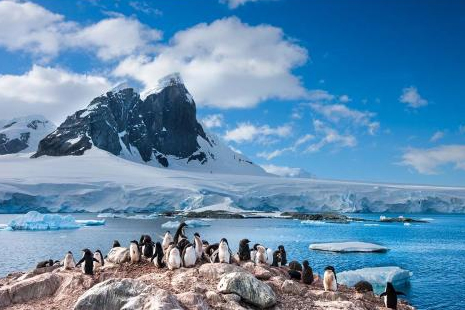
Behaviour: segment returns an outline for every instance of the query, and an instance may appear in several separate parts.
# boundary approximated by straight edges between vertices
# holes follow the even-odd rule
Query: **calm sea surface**
[[[227,219],[210,221],[211,226],[187,229],[189,236],[196,232],[211,243],[217,242],[223,237],[227,238],[234,252],[240,239],[247,238],[254,243],[260,243],[273,248],[283,243],[287,251],[289,260],[299,260],[308,259],[314,271],[321,274],[325,265],[334,265],[337,271],[383,266],[397,266],[412,271],[413,275],[408,286],[400,289],[407,293],[408,300],[419,309],[465,309],[465,215],[428,215],[414,215],[415,218],[430,218],[432,223],[407,226],[400,224],[381,224],[377,226],[368,226],[363,223],[304,225],[297,220],[279,219],[245,219],[237,220]],[[128,245],[130,240],[139,239],[141,234],[150,234],[155,239],[160,239],[166,230],[160,224],[176,219],[160,217],[152,220],[132,219],[106,219],[106,226],[86,227],[73,230],[49,231],[0,231],[0,277],[13,271],[30,269],[39,261],[51,258],[60,260],[69,249],[79,255],[82,248],[101,249],[103,253],[108,252],[114,239],[118,239],[124,247]],[[312,242],[361,241],[383,244],[391,250],[386,253],[376,254],[337,254],[311,251],[307,248]],[[97,214],[75,214],[76,219],[97,219]],[[17,215],[0,215],[0,224],[8,222]],[[357,217],[379,218],[379,215],[366,214]]]

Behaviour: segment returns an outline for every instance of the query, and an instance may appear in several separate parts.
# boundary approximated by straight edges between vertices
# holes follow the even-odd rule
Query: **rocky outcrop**
[[[109,252],[107,256],[107,260],[112,263],[119,264],[123,263],[131,261],[130,260],[130,255],[129,250],[128,248],[120,247],[113,247]]]

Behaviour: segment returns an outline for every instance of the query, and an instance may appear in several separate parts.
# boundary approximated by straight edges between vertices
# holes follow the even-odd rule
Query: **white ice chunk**
[[[193,220],[188,220],[184,222],[191,228],[200,227],[206,227],[211,226],[211,224],[204,220],[191,219]],[[161,225],[162,228],[177,228],[180,224],[180,222],[178,221],[169,221]]]
[[[105,220],[76,220],[76,224],[77,223],[83,226],[100,226],[105,225]]]
[[[178,221],[169,221],[161,225],[162,228],[177,228],[180,224],[180,222]]]
[[[402,269],[399,267],[393,266],[388,267],[382,267],[364,268],[356,270],[345,271],[337,273],[337,278],[339,283],[349,286],[354,286],[358,282],[363,280],[371,283],[374,287],[377,292],[385,288],[386,282],[392,282],[395,287],[404,286],[409,280],[412,274],[410,271]]]
[[[371,243],[361,242],[355,241],[357,242],[350,242],[328,243],[322,243],[312,244],[308,247],[312,250],[328,251],[337,252],[347,253],[352,252],[385,252],[389,249],[383,246]]]
[[[42,214],[35,211],[31,211],[26,214],[20,216],[10,221],[8,225],[11,229],[16,230],[48,230],[71,229],[75,229],[81,226],[76,222],[75,218],[70,215],[62,216],[55,214]]]

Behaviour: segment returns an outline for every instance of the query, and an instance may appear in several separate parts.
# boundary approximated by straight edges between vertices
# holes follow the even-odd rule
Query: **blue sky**
[[[43,114],[58,124],[70,113],[85,106],[91,99],[120,81],[129,81],[142,90],[153,87],[159,78],[173,71],[180,71],[197,104],[199,118],[229,145],[270,169],[278,167],[300,167],[321,178],[465,186],[465,1],[360,1],[239,0],[147,1],[82,1],[44,1],[24,2],[0,1],[0,107],[3,119],[28,114]]]

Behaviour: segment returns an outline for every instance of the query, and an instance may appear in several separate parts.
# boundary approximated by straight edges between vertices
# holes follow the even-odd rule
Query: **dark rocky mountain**
[[[160,80],[157,89],[148,93],[144,99],[132,88],[125,85],[120,86],[96,98],[84,109],[76,112],[70,116],[52,133],[40,141],[37,152],[32,156],[36,158],[44,155],[53,156],[81,155],[94,146],[118,156],[133,160],[152,164],[156,162],[158,166],[179,168],[190,166],[203,167],[202,171],[219,172],[234,172],[233,165],[240,165],[240,171],[252,174],[265,174],[261,168],[253,164],[243,156],[234,152],[219,142],[215,137],[206,134],[196,118],[196,106],[194,100],[187,90],[179,74],[172,74]]]
[[[23,153],[32,152],[36,150],[40,140],[57,128],[53,123],[49,121],[42,116],[38,115],[30,115],[32,116],[21,117],[6,121],[0,121],[0,155],[11,154],[22,152]]]

